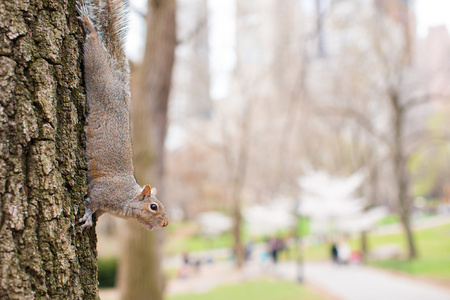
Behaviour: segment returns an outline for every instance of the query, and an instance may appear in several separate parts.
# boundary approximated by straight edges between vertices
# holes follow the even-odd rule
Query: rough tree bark
[[[138,181],[152,184],[158,188],[158,196],[168,209],[168,204],[164,196],[163,182],[164,172],[164,144],[167,128],[167,111],[176,42],[176,7],[175,0],[150,0],[148,4],[146,49],[143,62],[137,79],[139,86],[132,91],[136,91],[133,101],[133,140],[136,176]],[[160,268],[160,250],[161,232],[156,231],[150,232],[138,224],[134,223],[128,223],[127,236],[121,268],[121,283],[123,287],[122,299],[151,299],[162,300],[163,296],[164,278]]]
[[[98,299],[96,255],[96,237],[94,229],[84,233],[75,221],[84,213],[84,198],[87,192],[84,129],[86,111],[80,64],[80,51],[83,39],[81,30],[77,20],[73,1],[47,0],[43,1],[1,0],[0,6],[0,226],[0,299]]]

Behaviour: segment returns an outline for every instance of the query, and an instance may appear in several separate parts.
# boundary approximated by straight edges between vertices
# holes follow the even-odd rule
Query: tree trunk
[[[232,210],[232,215],[233,223],[232,227],[233,243],[233,251],[235,255],[236,259],[236,265],[238,269],[242,268],[244,263],[245,257],[245,251],[242,239],[241,229],[242,225],[242,217],[240,205],[240,200],[235,199]]]
[[[158,188],[158,198],[168,207],[164,197],[163,181],[164,173],[164,144],[167,128],[167,111],[176,42],[176,26],[175,19],[176,9],[175,0],[153,0],[148,2],[147,33],[146,49],[143,64],[139,73],[139,85],[135,90],[137,95],[133,100],[133,135],[136,177],[141,184],[150,183]],[[162,236],[160,231],[150,232],[137,224],[129,223],[123,262],[122,267],[123,299],[162,299],[164,282],[160,266],[161,257],[160,248]]]
[[[242,192],[244,185],[247,171],[249,152],[249,139],[251,127],[252,114],[251,103],[247,102],[244,109],[244,113],[240,121],[241,136],[237,145],[238,149],[237,157],[234,163],[229,163],[230,180],[231,206],[231,210],[233,221],[232,229],[233,241],[233,249],[236,259],[236,266],[240,269],[244,264],[245,253],[244,244],[241,232],[242,224],[242,215],[241,211],[242,201]]]
[[[408,248],[408,257],[409,259],[413,259],[417,257],[417,253],[414,241],[414,237],[411,228],[409,214],[402,214],[401,216],[401,220],[402,226],[406,235]]]
[[[390,95],[391,104],[393,108],[394,137],[393,150],[393,163],[394,171],[397,193],[398,209],[402,224],[406,235],[408,246],[408,259],[414,259],[417,255],[414,239],[410,226],[409,220],[411,212],[411,201],[408,194],[409,189],[407,167],[406,163],[407,159],[403,149],[403,125],[404,111],[399,102],[398,94],[393,90],[391,90]]]
[[[86,110],[80,65],[83,37],[76,16],[73,2],[50,0],[44,2],[3,0],[0,5],[0,235],[0,299],[98,299],[95,230],[82,231],[76,220],[84,214],[84,199],[87,193],[84,129]]]
[[[121,275],[120,282],[123,286],[122,299],[138,299],[159,300],[163,300],[163,294],[164,280],[163,275],[160,269],[160,250],[158,246],[158,232],[154,231],[150,232],[146,229],[136,222],[130,221],[125,228],[122,237],[124,241],[123,255],[121,261],[120,269]]]
[[[362,263],[366,263],[367,259],[368,250],[367,243],[367,232],[368,231],[365,230],[361,231],[361,259]]]

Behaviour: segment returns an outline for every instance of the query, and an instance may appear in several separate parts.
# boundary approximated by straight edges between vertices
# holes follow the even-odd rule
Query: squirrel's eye
[[[158,206],[155,204],[150,204],[150,209],[153,211],[157,211],[158,210]]]

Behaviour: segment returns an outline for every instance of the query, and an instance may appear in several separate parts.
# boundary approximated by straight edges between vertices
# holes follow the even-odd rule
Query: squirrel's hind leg
[[[86,202],[85,203],[86,208],[85,215],[84,214],[83,218],[79,219],[79,223],[85,222],[84,223],[81,227],[83,231],[84,230],[93,226],[93,223],[92,216],[95,212],[90,209],[90,199],[88,198],[86,198]]]
[[[88,35],[93,32],[95,32],[94,26],[93,25],[89,17],[89,12],[86,6],[83,1],[78,1],[76,4],[76,8],[79,14],[79,16],[77,17],[81,22],[82,20],[82,24],[86,33],[86,35]]]

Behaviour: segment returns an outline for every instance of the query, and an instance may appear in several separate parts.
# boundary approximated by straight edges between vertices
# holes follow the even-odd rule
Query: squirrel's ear
[[[145,185],[143,190],[141,194],[140,195],[140,200],[144,200],[143,199],[151,194],[151,190],[152,190],[150,185]]]
[[[151,194],[152,196],[156,196],[157,194],[157,189],[155,188],[151,188]]]

